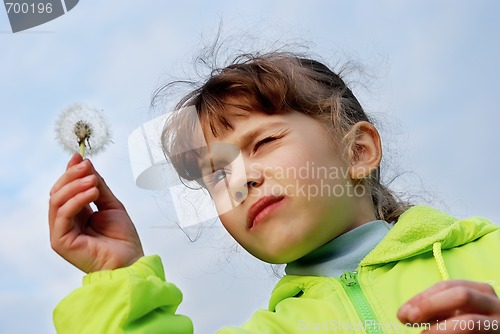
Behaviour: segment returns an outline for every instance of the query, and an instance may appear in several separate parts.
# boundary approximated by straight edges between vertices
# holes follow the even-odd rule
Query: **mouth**
[[[257,225],[276,209],[280,206],[285,198],[285,196],[267,196],[262,198],[261,198],[255,203],[251,206],[248,212],[247,217],[247,226],[250,230]]]

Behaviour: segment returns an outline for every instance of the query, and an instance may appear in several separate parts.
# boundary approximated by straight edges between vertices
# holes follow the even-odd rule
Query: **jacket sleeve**
[[[82,287],[75,290],[58,304],[54,310],[53,317],[56,329],[58,334],[91,333],[115,333],[119,334],[150,333],[193,333],[193,326],[191,320],[186,316],[174,314],[182,299],[182,295],[179,289],[174,285],[165,281],[162,263],[158,256],[147,256],[140,259],[130,267],[91,273],[84,277]]]

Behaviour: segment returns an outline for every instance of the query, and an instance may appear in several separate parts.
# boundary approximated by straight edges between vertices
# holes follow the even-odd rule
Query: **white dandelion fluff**
[[[102,150],[110,141],[110,135],[108,123],[102,113],[97,109],[84,104],[74,104],[64,110],[57,121],[56,130],[57,137],[64,148],[72,153],[79,151],[83,157],[87,150],[92,156]]]

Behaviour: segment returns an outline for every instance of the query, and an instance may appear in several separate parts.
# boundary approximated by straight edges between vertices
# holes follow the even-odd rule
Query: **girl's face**
[[[349,176],[349,165],[340,155],[323,125],[317,120],[298,112],[270,115],[258,112],[241,114],[241,110],[229,106],[230,115],[239,114],[229,117],[234,129],[216,139],[209,130],[205,132],[210,153],[200,162],[205,183],[213,198],[223,225],[239,244],[256,257],[271,263],[286,263],[299,258],[339,235],[370,220],[361,208],[361,199],[367,195],[363,185],[356,186]]]

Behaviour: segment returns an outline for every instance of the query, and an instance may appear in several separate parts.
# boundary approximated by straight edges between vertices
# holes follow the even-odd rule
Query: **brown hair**
[[[257,110],[268,114],[283,113],[293,110],[303,113],[318,120],[327,127],[333,138],[340,139],[342,144],[348,144],[349,139],[346,135],[354,124],[361,121],[370,121],[359,102],[340,76],[318,61],[290,53],[280,52],[273,52],[257,56],[247,55],[238,56],[229,66],[212,71],[205,83],[184,97],[177,106],[177,110],[166,124],[162,134],[163,149],[168,159],[172,162],[180,177],[187,180],[194,180],[200,177],[197,165],[198,150],[188,150],[184,145],[191,140],[198,120],[216,137],[231,129],[232,125],[227,118],[227,105],[235,105],[233,101],[238,101],[237,107],[247,111]],[[397,221],[399,215],[407,209],[408,205],[397,198],[380,180],[380,167],[364,181],[371,191],[372,200],[376,209],[377,218],[392,222]],[[194,120],[191,113],[181,112],[186,106],[193,106],[197,109]],[[174,153],[188,151],[185,155]]]

